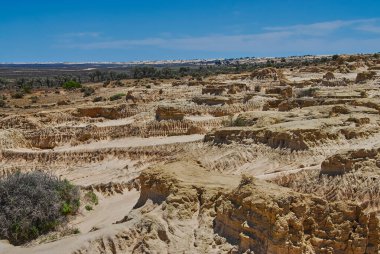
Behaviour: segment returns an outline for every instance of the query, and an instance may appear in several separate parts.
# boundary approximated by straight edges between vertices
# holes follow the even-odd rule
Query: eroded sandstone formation
[[[13,98],[8,90],[4,96],[6,105],[0,111],[0,178],[16,172],[43,170],[68,179],[81,187],[82,193],[93,192],[98,198],[97,204],[86,208],[87,201],[83,196],[79,215],[70,219],[68,225],[72,230],[59,229],[22,247],[13,246],[0,240],[0,252],[13,254],[84,253],[276,253],[377,253],[379,248],[380,172],[379,142],[380,138],[380,121],[379,60],[371,55],[353,56],[340,56],[335,60],[310,57],[265,60],[260,64],[235,70],[232,64],[224,74],[210,73],[201,77],[182,75],[177,78],[146,78],[82,84],[95,93],[85,96],[80,90],[48,89],[34,90],[23,98]],[[66,233],[79,229],[79,234]]]

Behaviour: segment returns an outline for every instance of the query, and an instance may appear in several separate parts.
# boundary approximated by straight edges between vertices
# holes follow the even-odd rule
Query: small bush
[[[25,243],[33,239],[54,229],[59,225],[67,221],[67,215],[71,214],[75,214],[79,207],[79,188],[73,185],[66,180],[61,180],[50,174],[37,171],[30,173],[16,173],[8,176],[0,181],[0,239],[7,239],[13,244],[17,245]]]
[[[103,97],[99,96],[100,97],[96,97],[91,101],[95,102],[99,102],[103,100]]]
[[[114,85],[120,87],[124,86],[125,85],[122,81],[118,80],[114,82]]]
[[[18,91],[14,93],[10,96],[14,99],[20,99],[24,97],[24,92],[22,91]]]
[[[305,89],[299,91],[298,96],[299,97],[314,97],[319,89],[317,88],[312,88],[314,87]]]
[[[31,86],[27,85],[23,85],[25,86],[22,86],[22,92],[25,93],[30,94],[32,89]]]
[[[254,180],[253,176],[249,176],[245,174],[243,174],[241,178],[241,180],[239,184],[239,187],[244,187],[242,186],[248,185],[254,183]]]
[[[86,205],[85,208],[88,212],[89,211],[93,210],[93,207],[90,205]]]
[[[82,86],[81,84],[75,81],[72,80],[70,81],[65,82],[62,86],[64,89],[70,90],[78,88],[81,88]]]
[[[111,101],[119,100],[126,95],[124,93],[120,93],[118,94],[112,95],[110,98]]]
[[[6,102],[2,99],[0,99],[0,107],[2,108],[6,106]]]
[[[233,126],[246,126],[247,124],[245,119],[239,117],[237,118],[236,119],[233,124]]]
[[[38,97],[36,96],[32,96],[31,98],[30,96],[31,103],[37,103],[38,99]]]
[[[85,194],[85,199],[89,202],[90,202],[95,205],[98,205],[98,198],[96,194],[92,191],[90,191]]]
[[[84,97],[86,97],[90,96],[95,93],[95,89],[91,87],[82,87],[81,89],[81,93],[82,92]]]

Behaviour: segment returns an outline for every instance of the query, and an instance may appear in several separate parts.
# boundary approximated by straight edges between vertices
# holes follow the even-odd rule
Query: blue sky
[[[247,1],[239,0],[144,0],[103,0],[62,0],[58,1],[48,0],[3,0],[0,5],[0,62],[36,62],[59,61],[79,62],[88,61],[126,61],[172,59],[223,58],[251,56],[280,56],[314,54],[359,53],[376,52],[380,51],[380,0],[370,0],[255,0]]]

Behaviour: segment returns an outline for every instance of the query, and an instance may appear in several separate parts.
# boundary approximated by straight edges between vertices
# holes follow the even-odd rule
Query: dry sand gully
[[[44,170],[68,179],[81,186],[82,190],[93,190],[99,198],[99,204],[89,211],[81,207],[79,214],[69,222],[69,226],[79,229],[80,233],[65,235],[57,232],[41,237],[25,246],[13,246],[4,241],[0,243],[0,253],[260,253],[378,253],[380,246],[380,224],[379,220],[380,192],[380,60],[370,55],[342,56],[338,60],[308,66],[296,65],[292,68],[261,68],[254,72],[211,76],[199,81],[184,78],[180,80],[143,80],[139,82],[123,81],[117,85],[85,84],[95,89],[95,95],[83,99],[74,91],[54,93],[58,100],[74,99],[64,105],[53,104],[25,109],[13,107],[2,109],[0,123],[0,177],[18,171]],[[125,100],[92,102],[92,97],[117,93],[129,94]]]

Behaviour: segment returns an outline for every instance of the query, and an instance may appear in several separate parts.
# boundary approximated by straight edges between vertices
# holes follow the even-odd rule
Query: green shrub
[[[64,202],[62,206],[61,212],[63,213],[61,214],[67,215],[73,212],[71,211],[73,210],[70,204],[69,204],[65,202]]]
[[[24,92],[22,91],[18,91],[14,93],[10,96],[14,99],[20,99],[24,97]]]
[[[100,97],[96,97],[91,101],[95,102],[99,102],[103,100],[103,97],[99,96]]]
[[[82,87],[81,89],[81,93],[82,92],[84,97],[86,97],[90,96],[95,93],[95,89],[91,87]]]
[[[233,124],[233,126],[245,126],[247,125],[246,121],[242,118],[238,117],[238,119],[237,117]]]
[[[126,95],[124,93],[120,93],[118,94],[112,95],[110,98],[111,101],[119,100],[120,99]]]
[[[79,207],[79,188],[73,185],[66,180],[61,180],[54,176],[46,173],[37,171],[30,173],[16,173],[8,176],[0,181],[0,239],[7,239],[13,244],[17,245],[25,243],[33,239],[54,229],[59,225],[67,222],[67,215],[76,213]]]
[[[86,200],[86,201],[90,202],[95,205],[98,205],[98,198],[96,194],[92,191],[90,191],[86,193],[84,197]]]
[[[62,87],[65,89],[71,90],[72,89],[81,88],[82,86],[81,84],[75,81],[71,80],[72,81],[68,81],[63,84]]]
[[[93,210],[93,207],[90,205],[86,205],[85,208],[88,212],[89,211]]]
[[[32,89],[30,85],[23,85],[22,88],[23,93],[25,93],[30,94]]]

